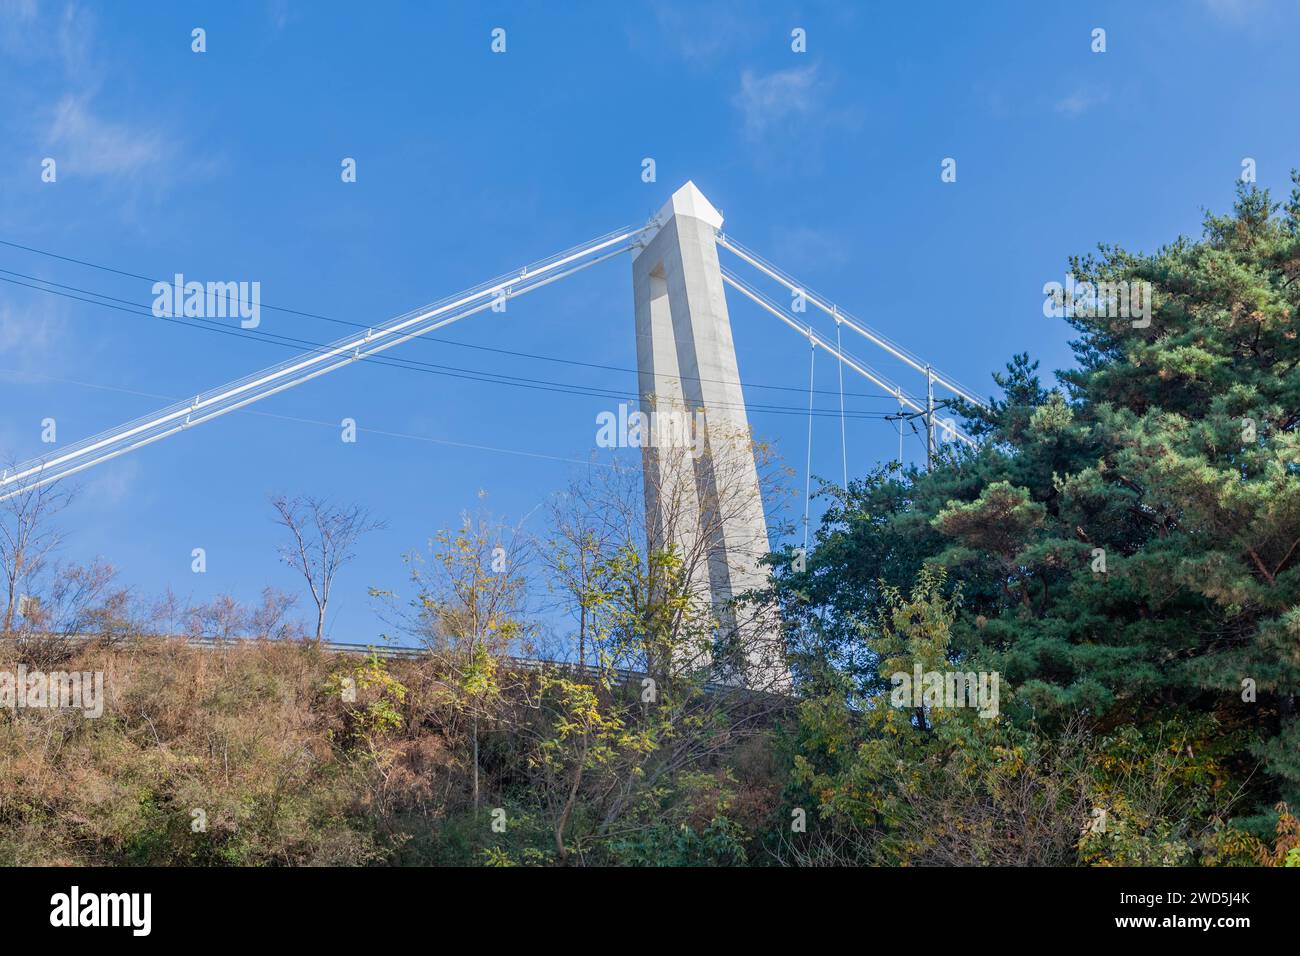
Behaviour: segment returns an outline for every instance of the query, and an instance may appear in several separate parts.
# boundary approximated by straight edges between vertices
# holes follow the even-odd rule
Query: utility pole
[[[934,379],[932,367],[927,364],[926,368],[927,384],[927,411],[925,415],[927,439],[927,471],[932,469],[935,450],[934,411]]]
[[[902,424],[903,419],[906,413],[901,397],[899,399],[899,410],[896,417],[898,418],[898,430],[899,444],[898,461],[901,469],[904,463],[904,446]]]

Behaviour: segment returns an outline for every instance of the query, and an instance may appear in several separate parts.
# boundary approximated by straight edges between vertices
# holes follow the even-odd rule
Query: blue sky
[[[1029,350],[1048,370],[1069,364],[1069,327],[1042,314],[1043,283],[1063,280],[1068,257],[1107,241],[1143,251],[1198,230],[1203,208],[1226,209],[1245,156],[1279,196],[1300,156],[1295,110],[1300,4],[1279,0],[1088,4],[388,3],[71,4],[46,0],[0,0],[0,239],[148,276],[260,281],[263,302],[361,323],[381,320],[654,213],[680,184],[691,178],[725,215],[727,232],[979,393],[1014,352]],[[390,525],[362,542],[331,606],[330,637],[367,642],[381,631],[365,589],[402,586],[401,554],[480,506],[516,521],[562,484],[594,444],[595,418],[611,401],[361,364],[254,406],[268,415],[236,414],[83,474],[64,558],[109,558],[132,587],[205,601],[222,591],[252,602],[267,583],[299,593],[298,580],[277,561],[268,494],[315,494],[364,505]],[[40,455],[41,419],[54,417],[64,444],[289,356],[263,343],[187,329],[0,282],[0,455]],[[598,389],[635,390],[634,374],[501,354],[500,349],[629,369],[635,366],[629,260],[625,256],[512,303],[506,315],[482,314],[400,354],[448,366]],[[749,402],[804,408],[807,394],[753,386],[807,387],[807,347],[790,331],[734,296],[731,317]],[[0,245],[0,268],[149,305],[149,284]],[[858,418],[846,424],[851,474],[898,454],[892,424]],[[807,418],[757,411],[750,422],[802,475]],[[317,319],[264,311],[261,329],[323,343],[345,330]],[[813,473],[840,475],[839,420],[827,415],[814,423]],[[835,369],[820,363],[818,407],[837,409]],[[850,410],[891,411],[890,401],[853,395]],[[342,444],[337,422],[356,418],[361,440]],[[883,360],[879,365],[915,392],[924,385]],[[190,573],[192,548],[208,551],[207,574]],[[357,183],[340,181],[342,158],[357,159]],[[207,53],[191,52],[192,28],[207,30]],[[41,182],[42,158],[57,160],[57,182]],[[940,182],[940,163],[957,159],[957,182]],[[807,53],[791,51],[793,28],[807,30]],[[1106,29],[1106,53],[1091,52],[1093,28]],[[495,27],[506,29],[506,53],[489,50]],[[642,182],[643,158],[655,159],[657,182]],[[848,392],[877,393],[866,381],[846,379]]]

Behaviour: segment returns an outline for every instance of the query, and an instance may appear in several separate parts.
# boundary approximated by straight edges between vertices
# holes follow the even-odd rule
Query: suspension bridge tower
[[[639,390],[643,412],[651,419],[651,440],[644,449],[646,512],[651,549],[676,548],[693,589],[707,590],[724,635],[735,648],[739,659],[732,663],[749,686],[774,686],[789,682],[778,618],[770,612],[743,612],[733,599],[768,582],[768,572],[759,560],[770,551],[759,478],[736,358],[716,240],[723,218],[691,181],[671,197],[634,248],[633,271]]]

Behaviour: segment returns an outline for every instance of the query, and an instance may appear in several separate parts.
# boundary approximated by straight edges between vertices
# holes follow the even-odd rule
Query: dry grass
[[[195,648],[178,639],[133,638],[111,645],[65,647],[59,670],[103,672],[105,704],[101,718],[47,709],[0,709],[0,865],[339,865],[471,863],[502,859],[504,848],[524,862],[553,862],[555,785],[568,793],[569,770],[552,782],[545,772],[547,754],[554,754],[556,713],[542,704],[535,672],[500,673],[500,691],[487,700],[467,697],[452,658],[375,662],[290,641],[243,641],[216,649]],[[780,797],[764,735],[745,710],[732,733],[709,736],[692,749],[670,732],[652,767],[637,757],[620,776],[594,772],[583,778],[583,835],[570,831],[587,852],[601,853],[597,830],[623,806],[618,834],[653,828],[658,817],[646,799],[672,802],[670,782],[685,773],[696,790],[710,773],[722,786],[733,772],[741,794],[732,812],[755,829]],[[474,807],[471,733],[477,717],[482,803]],[[511,830],[504,838],[491,829],[489,815],[499,806],[510,806]],[[20,658],[13,642],[0,642],[0,671],[16,672]],[[733,769],[726,771],[718,758],[737,744]],[[643,794],[630,786],[645,777],[659,782]],[[343,677],[354,680],[355,701],[340,692]]]
[[[82,648],[60,669],[104,672],[104,716],[91,720],[76,712],[25,710],[0,712],[0,862],[16,865],[122,863],[342,864],[372,862],[385,854],[386,836],[368,806],[387,763],[407,767],[412,790],[424,767],[440,759],[437,744],[397,742],[392,753],[362,759],[335,740],[344,727],[345,712],[323,694],[331,672],[357,664],[297,643],[251,642],[216,651],[194,649],[179,641],[145,640],[113,648]],[[0,670],[17,670],[13,653],[0,651]]]

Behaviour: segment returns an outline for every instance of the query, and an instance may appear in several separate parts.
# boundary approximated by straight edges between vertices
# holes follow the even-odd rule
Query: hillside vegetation
[[[65,670],[104,671],[107,703],[100,719],[46,709],[0,714],[0,865],[93,864],[286,865],[588,863],[711,864],[763,859],[764,834],[774,832],[781,788],[773,750],[773,725],[784,703],[667,689],[656,713],[647,713],[640,681],[603,686],[598,674],[519,672],[449,656],[390,661],[324,652],[307,642],[248,641],[213,650],[190,647],[184,641],[141,638],[115,647],[82,649],[59,663]],[[477,810],[472,735],[476,716],[479,745]]]

